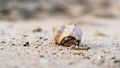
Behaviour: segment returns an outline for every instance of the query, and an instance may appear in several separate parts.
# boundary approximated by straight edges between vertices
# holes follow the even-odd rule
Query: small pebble
[[[15,44],[12,44],[12,46],[15,46]]]
[[[73,55],[84,55],[84,53],[80,52],[73,52]]]
[[[43,55],[39,55],[39,57],[45,57]]]
[[[57,54],[55,53],[51,54],[53,55]]]
[[[23,37],[27,37],[29,35],[23,35]]]
[[[114,63],[120,63],[120,60],[115,60]]]
[[[39,39],[42,39],[42,37],[39,37]]]
[[[90,59],[90,57],[86,56],[82,58],[86,59]]]
[[[117,57],[113,57],[110,59],[115,59]]]
[[[1,48],[1,50],[4,50],[4,48]]]
[[[4,41],[0,42],[3,43],[7,43]]]
[[[29,46],[30,45],[29,42],[27,42],[22,46]]]
[[[34,47],[37,49],[38,47],[39,46]]]
[[[48,40],[49,39],[45,38],[44,41]]]
[[[41,28],[37,28],[32,31],[33,32],[41,32],[43,30]]]

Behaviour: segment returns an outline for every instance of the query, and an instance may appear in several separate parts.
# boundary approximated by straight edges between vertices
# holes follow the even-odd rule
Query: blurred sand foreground
[[[41,21],[36,20],[26,21],[11,22],[7,21],[0,21],[0,68],[120,68],[120,29],[120,20],[110,19],[89,19],[84,18],[82,19],[78,19],[78,21],[76,21],[76,24],[80,26],[82,28],[83,32],[83,37],[81,45],[81,47],[84,46],[88,46],[92,49],[88,50],[71,50],[66,47],[55,45],[54,40],[53,42],[53,37],[51,29],[53,25],[65,24],[66,25],[73,24],[69,22],[72,20],[63,20],[57,19],[53,18],[55,19],[48,19]]]

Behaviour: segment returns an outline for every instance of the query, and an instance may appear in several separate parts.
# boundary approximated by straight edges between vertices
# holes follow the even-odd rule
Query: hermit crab
[[[56,26],[53,27],[54,39],[54,40],[56,44],[66,46],[71,48],[69,49],[74,49],[87,50],[90,48],[86,47],[79,47],[80,43],[81,43],[82,35],[82,31],[80,27],[75,24],[71,25],[67,25],[69,26],[62,25]]]

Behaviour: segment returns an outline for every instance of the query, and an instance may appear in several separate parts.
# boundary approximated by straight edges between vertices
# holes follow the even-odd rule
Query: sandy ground
[[[76,20],[64,20],[52,18],[53,19],[46,19],[42,21],[34,20],[26,21],[12,22],[4,21],[0,21],[0,68],[120,68],[120,24],[120,20],[116,19],[100,19],[84,18],[80,18]],[[89,50],[70,50],[69,48],[61,46],[55,45],[54,41],[53,40],[53,34],[51,29],[53,25],[65,24],[66,25],[72,24],[71,21],[74,22],[82,28],[83,33],[83,37],[82,42],[80,47],[87,46],[91,47],[90,48]],[[36,32],[36,29],[40,29],[38,30]],[[29,41],[29,45],[28,43]]]

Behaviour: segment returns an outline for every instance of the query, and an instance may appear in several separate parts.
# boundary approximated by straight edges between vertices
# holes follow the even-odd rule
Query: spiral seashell
[[[54,40],[56,44],[66,46],[71,46],[72,45],[79,46],[79,45],[81,42],[82,36],[82,32],[80,28],[81,27],[76,26],[78,25],[73,24],[73,25],[66,26],[62,25],[56,26],[53,27],[54,36]]]

